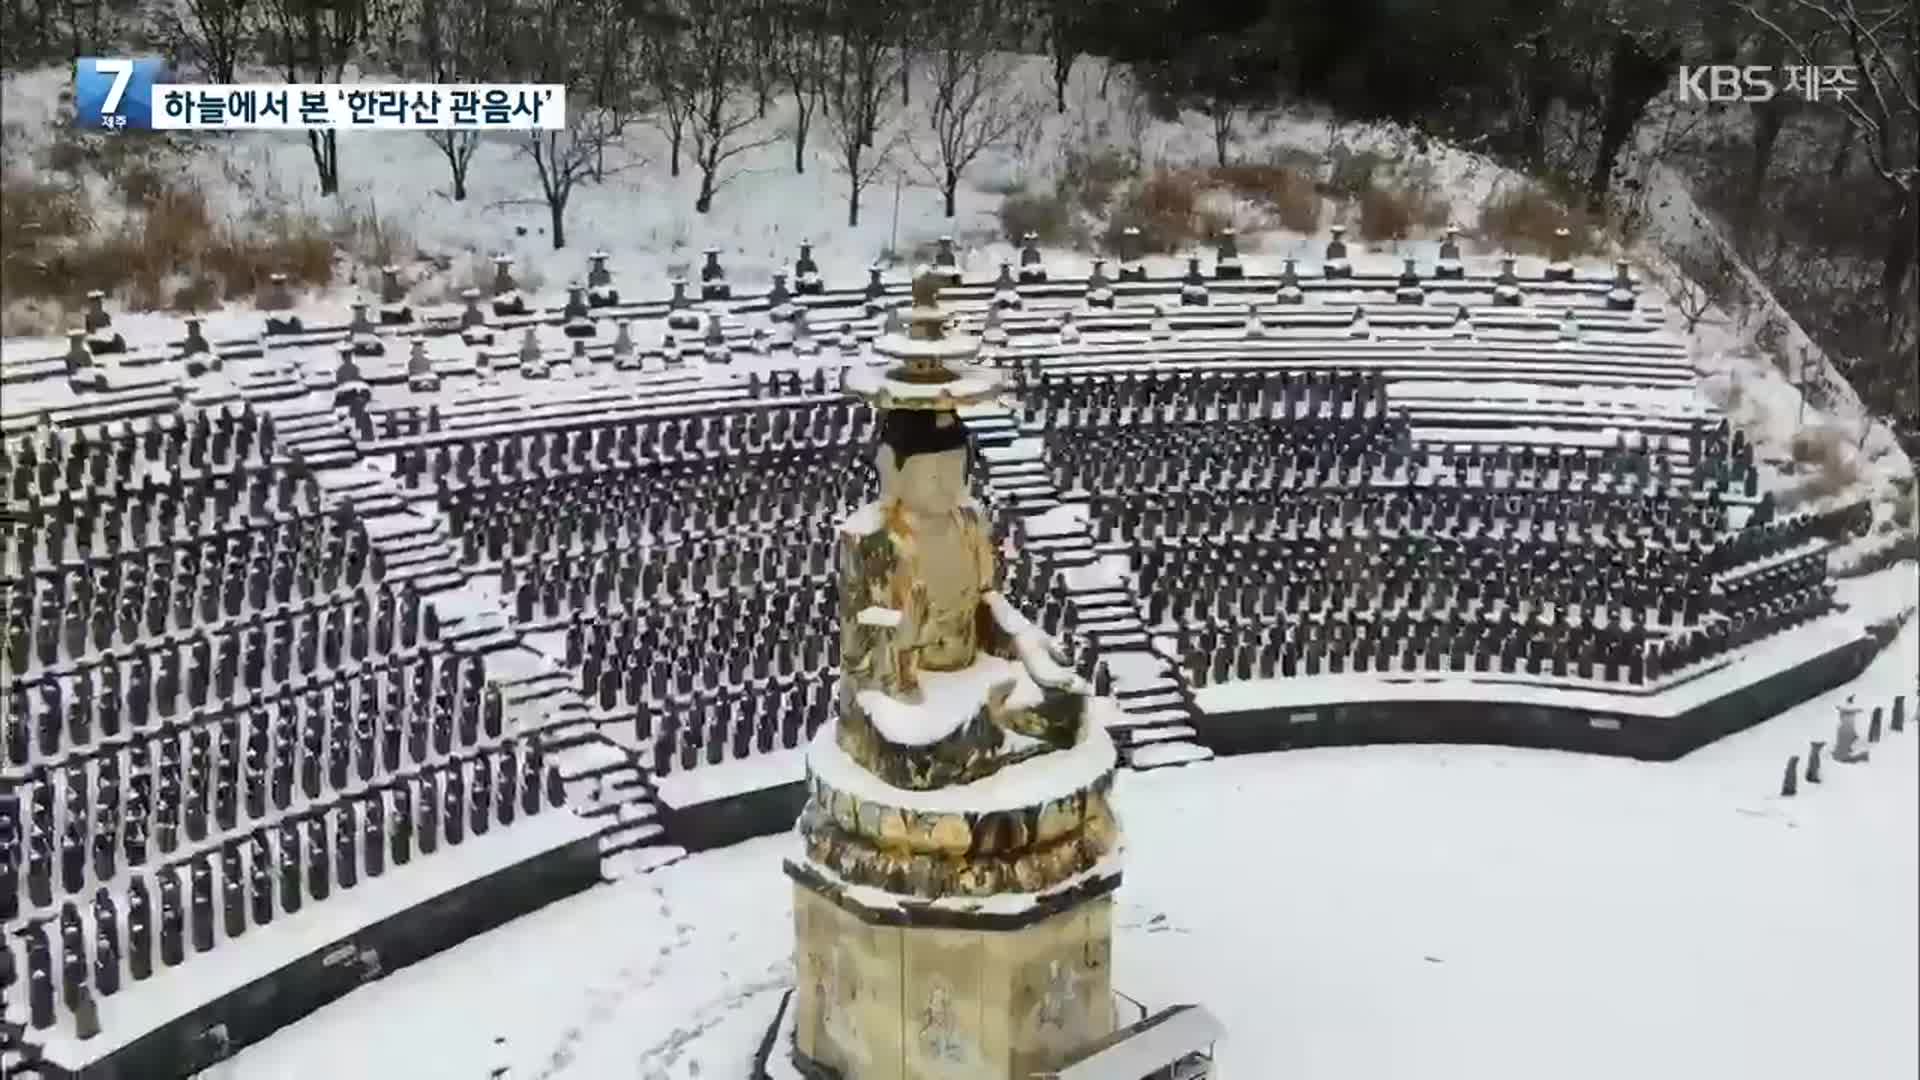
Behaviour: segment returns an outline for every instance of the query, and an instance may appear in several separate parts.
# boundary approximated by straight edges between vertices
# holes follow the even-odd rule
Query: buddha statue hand
[[[1010,644],[1014,655],[1021,663],[1035,683],[1050,695],[1089,695],[1090,687],[1079,675],[1066,666],[1066,656],[1057,642],[1018,611],[999,592],[989,592],[982,598],[995,623]]]
[[[1028,633],[1013,636],[1013,641],[1019,660],[1035,683],[1046,691],[1080,695],[1090,693],[1090,688],[1082,678],[1068,666],[1066,654],[1057,641],[1035,628]]]

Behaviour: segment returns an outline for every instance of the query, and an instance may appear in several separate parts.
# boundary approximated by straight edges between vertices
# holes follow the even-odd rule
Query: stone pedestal
[[[794,889],[797,977],[795,999],[795,1064],[823,1080],[1019,1080],[1069,1061],[1071,1055],[1115,1030],[1110,979],[1112,896],[1117,876],[1014,916],[873,910],[832,895],[832,889],[797,876]]]

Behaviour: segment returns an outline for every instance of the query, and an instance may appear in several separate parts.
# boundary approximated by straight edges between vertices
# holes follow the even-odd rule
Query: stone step
[[[1164,708],[1135,713],[1122,710],[1118,715],[1110,715],[1108,719],[1108,727],[1118,730],[1122,729],[1149,728],[1160,725],[1187,723],[1192,720],[1192,713],[1187,709]]]
[[[1114,695],[1122,707],[1128,710],[1167,707],[1185,702],[1185,696],[1179,683],[1164,680],[1154,686],[1129,688]]]
[[[615,854],[661,840],[665,833],[664,827],[657,822],[644,821],[629,823],[619,823],[599,834],[598,844],[602,857]]]
[[[632,770],[633,766],[626,756],[609,744],[597,740],[589,744],[556,752],[549,752],[549,761],[559,772],[563,780],[570,782],[578,780],[592,780],[597,782],[623,769]]]
[[[1195,730],[1188,724],[1168,724],[1160,726],[1144,726],[1125,729],[1125,741],[1130,748],[1150,743],[1181,739],[1193,739],[1196,735]]]
[[[1102,631],[1089,631],[1088,636],[1094,639],[1097,648],[1104,651],[1134,650],[1148,648],[1151,639],[1145,630],[1136,627],[1112,632]]]
[[[1050,481],[1051,477],[1044,463],[1040,460],[1029,458],[1010,460],[989,460],[986,465],[986,475],[996,483],[1004,478],[1008,479],[1021,476],[1037,476]]]
[[[1090,635],[1099,634],[1118,634],[1138,632],[1140,628],[1137,620],[1123,615],[1117,615],[1111,618],[1098,615],[1088,615],[1076,613],[1078,617],[1076,625],[1079,631]]]
[[[604,851],[601,869],[603,877],[614,880],[635,874],[644,873],[674,864],[687,856],[685,849],[673,845],[643,841],[636,845],[620,848],[610,854]]]
[[[991,484],[995,493],[1003,497],[1011,498],[1025,496],[1029,497],[1042,495],[1058,500],[1057,490],[1050,479],[1022,474],[1007,478],[991,478]]]
[[[1168,741],[1148,744],[1125,751],[1127,764],[1136,770],[1143,771],[1159,768],[1179,766],[1210,760],[1214,757],[1211,750],[1194,743],[1182,741]]]
[[[464,587],[469,580],[467,575],[456,569],[448,568],[435,568],[429,572],[418,575],[414,580],[416,587],[424,593],[433,593],[448,589]]]
[[[302,450],[307,462],[313,468],[329,468],[349,465],[359,460],[357,451],[350,449],[325,449],[311,452]]]

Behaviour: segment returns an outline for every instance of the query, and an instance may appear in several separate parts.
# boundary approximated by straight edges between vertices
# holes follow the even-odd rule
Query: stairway
[[[364,461],[323,390],[295,398],[256,404],[275,418],[277,449],[284,454],[297,448],[313,471],[326,502],[352,504],[384,566],[383,582],[413,582],[439,619],[440,637],[487,656],[489,679],[501,686],[508,728],[535,736],[561,774],[569,804],[582,816],[602,822],[597,838],[605,876],[617,877],[670,864],[687,853],[666,843],[657,794],[635,748],[605,734],[576,690],[577,676],[559,656],[549,654],[511,625],[493,575],[470,576],[462,566],[446,520],[430,492],[408,491],[393,478],[387,459]]]
[[[998,501],[1022,515],[1027,548],[1045,551],[1061,572],[1078,629],[1114,677],[1114,696],[1121,714],[1108,725],[1125,765],[1142,770],[1210,760],[1213,752],[1196,741],[1191,721],[1197,708],[1177,664],[1157,651],[1141,615],[1138,599],[1117,569],[1097,551],[1082,508],[1063,499],[1044,458],[1044,444],[1036,437],[1023,437],[1016,416],[1004,409],[970,409],[962,415],[978,441],[987,486]]]
[[[651,776],[641,763],[641,748],[633,741],[631,720],[598,716],[578,692],[578,672],[566,665],[564,656],[546,652],[556,645],[551,635],[534,635],[515,651],[520,658],[531,659],[532,673],[514,673],[506,691],[509,716],[520,714],[519,728],[537,731],[564,783],[569,804],[577,808],[582,816],[601,822],[598,837],[604,877],[615,878],[668,865],[686,856],[685,849],[668,843],[663,822],[663,808]]]

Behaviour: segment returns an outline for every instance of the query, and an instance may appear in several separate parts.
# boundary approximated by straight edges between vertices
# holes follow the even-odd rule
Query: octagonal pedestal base
[[[1067,903],[1037,904],[1021,915],[867,909],[795,875],[796,989],[791,1003],[794,1063],[804,1075],[825,1080],[1025,1080],[1035,1072],[1064,1064],[1077,1051],[1112,1032],[1115,1022],[1110,982],[1112,891],[1119,878],[1076,892]]]

